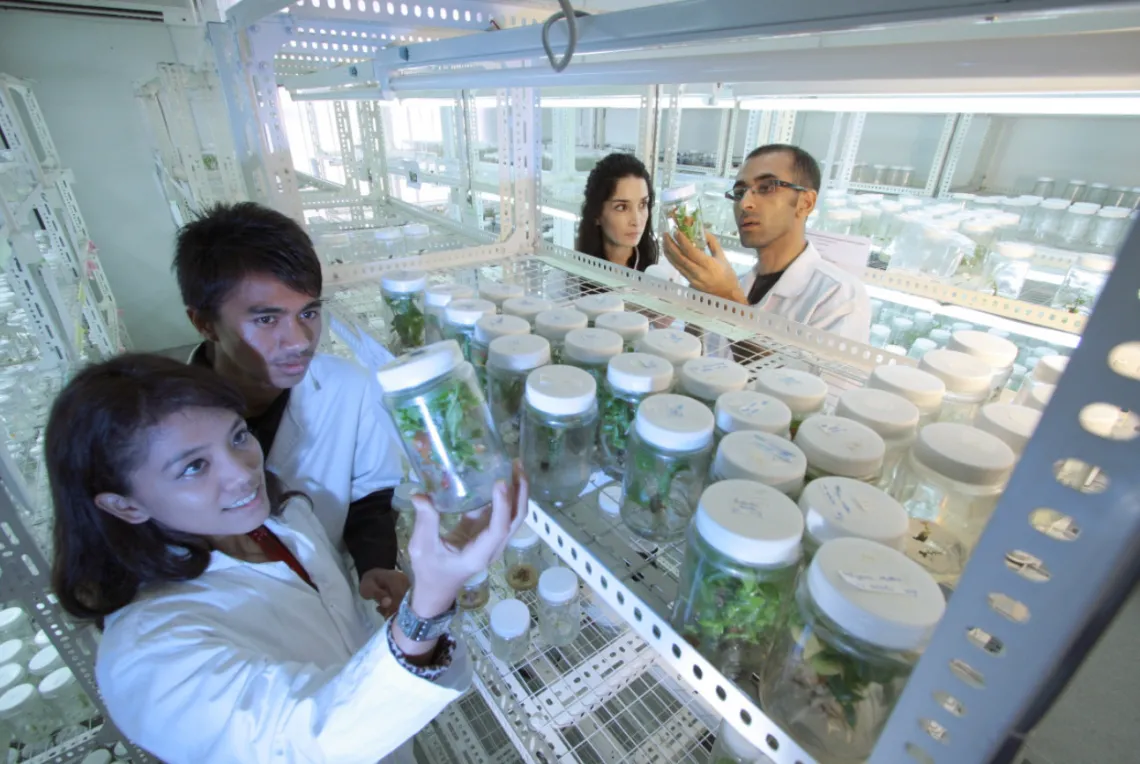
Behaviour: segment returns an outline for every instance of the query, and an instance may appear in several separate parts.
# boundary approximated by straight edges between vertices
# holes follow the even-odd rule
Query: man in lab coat
[[[312,499],[315,513],[335,546],[350,555],[361,579],[360,595],[377,602],[385,616],[396,608],[407,587],[407,578],[396,570],[397,547],[391,490],[403,479],[400,450],[394,429],[381,404],[380,391],[371,374],[351,361],[316,353],[322,329],[322,278],[320,262],[308,235],[295,221],[271,209],[248,202],[215,207],[180,230],[173,265],[188,316],[205,341],[195,349],[190,362],[209,366],[243,391],[247,406],[246,419],[266,455],[266,468],[278,475],[289,489],[304,492]]]
[[[732,202],[742,247],[755,249],[759,258],[753,270],[738,279],[715,237],[708,235],[709,255],[699,250],[680,233],[664,236],[666,256],[694,288],[727,300],[753,305],[796,321],[864,343],[869,340],[870,306],[868,295],[858,278],[824,259],[805,236],[806,220],[814,208],[821,182],[820,167],[809,153],[795,146],[774,143],[753,150],[739,169],[734,187],[727,195]]]

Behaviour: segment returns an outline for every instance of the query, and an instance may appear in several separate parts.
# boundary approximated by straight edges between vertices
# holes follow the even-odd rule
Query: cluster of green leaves
[[[1069,302],[1066,306],[1067,311],[1072,314],[1078,313],[1080,308],[1088,304],[1088,300],[1086,296],[1082,295],[1079,295]]]
[[[629,429],[636,415],[637,404],[610,394],[604,394],[600,403],[601,414],[600,431],[600,444],[605,457],[624,466],[625,454],[628,444],[628,435]]]
[[[669,210],[667,214],[674,223],[679,231],[685,235],[694,246],[701,248],[705,248],[705,242],[701,233],[703,228],[701,220],[700,207],[695,205],[691,207],[682,203]]]
[[[724,640],[736,640],[763,647],[770,638],[773,629],[780,620],[785,590],[776,582],[759,580],[756,575],[743,572],[715,571],[705,577],[697,584],[693,599],[689,604],[689,616],[686,620],[685,633],[704,648],[713,648]]]
[[[485,435],[480,400],[461,380],[455,380],[425,397],[422,407],[413,400],[396,410],[396,423],[404,440],[410,444],[420,466],[420,476],[429,490],[437,486],[425,483],[430,482],[446,486],[447,475],[436,475],[445,466],[432,445],[435,438],[439,440],[441,447],[449,456],[459,479],[466,471],[479,469],[478,450]],[[429,414],[424,418],[424,408]]]
[[[973,272],[981,267],[985,259],[988,249],[985,245],[977,244],[972,251],[964,255],[959,268]]]
[[[809,632],[802,632],[808,635],[802,659],[815,678],[816,684],[827,692],[836,703],[847,726],[853,730],[858,722],[857,705],[868,696],[872,685],[889,686],[907,671],[903,666],[869,661],[861,657],[839,649],[819,639]]]
[[[396,333],[401,349],[405,351],[419,347],[424,344],[425,330],[426,325],[424,312],[418,307],[414,294],[404,294],[394,295],[386,294],[384,299],[392,315],[392,329]]]
[[[682,459],[669,460],[664,464],[658,464],[653,455],[642,450],[636,453],[633,474],[631,478],[629,491],[639,505],[648,508],[655,514],[663,514],[667,512],[674,481],[679,474],[687,468]]]

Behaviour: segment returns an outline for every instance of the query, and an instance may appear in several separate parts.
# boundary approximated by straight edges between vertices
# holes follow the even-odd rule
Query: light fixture
[[[1040,115],[1093,115],[1140,116],[1140,95],[1131,94],[1087,96],[1081,95],[986,95],[845,97],[847,96],[747,98],[740,100],[740,108],[747,110],[823,111],[830,112],[1015,114]]]

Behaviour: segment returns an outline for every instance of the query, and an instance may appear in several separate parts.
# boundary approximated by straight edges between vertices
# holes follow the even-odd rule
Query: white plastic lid
[[[32,684],[18,684],[0,695],[0,718],[10,718],[24,712],[23,705],[35,696],[36,689]]]
[[[917,353],[921,356],[923,354],[937,348],[938,344],[935,340],[925,337],[918,337],[912,344],[910,350]]]
[[[476,573],[466,580],[464,584],[464,588],[471,588],[479,586],[488,578],[488,570],[483,570]]]
[[[1107,190],[1109,188],[1109,184],[1100,182],[1095,182],[1090,185],[1090,190],[1091,188]]]
[[[28,621],[29,617],[23,609],[16,606],[0,610],[0,630],[4,630],[17,624],[22,624]]]
[[[662,192],[660,198],[662,203],[669,203],[691,197],[696,194],[696,186],[691,184],[685,186],[667,189]]]
[[[870,540],[901,550],[908,531],[909,519],[905,508],[896,500],[880,489],[861,481],[849,478],[832,476],[812,480],[799,496],[799,506],[805,517],[805,533],[820,545],[834,539],[851,537]]]
[[[508,546],[514,548],[528,548],[538,543],[540,539],[536,532],[527,525],[523,523],[508,540]]]
[[[901,316],[892,318],[892,325],[895,329],[905,331],[911,329],[915,322],[909,318]]]
[[[1037,178],[1037,182],[1053,182],[1055,178],[1047,176],[1041,176]]]
[[[702,539],[720,553],[744,564],[764,566],[784,566],[796,563],[801,555],[801,543],[804,526],[803,516],[792,500],[772,487],[749,480],[725,480],[709,486],[701,494],[694,520],[695,529]]]
[[[492,340],[488,346],[487,366],[512,371],[525,371],[549,364],[551,360],[550,342],[546,338],[536,335],[526,334],[505,336]]]
[[[596,317],[594,323],[596,328],[602,328],[617,333],[625,341],[635,341],[645,336],[649,330],[649,322],[647,317],[639,313],[627,312],[617,312],[605,313]]]
[[[620,312],[625,311],[625,303],[619,295],[611,292],[606,292],[585,296],[575,301],[574,307],[589,317],[590,321],[605,313]]]
[[[948,343],[952,333],[950,330],[942,328],[931,329],[928,336],[939,345],[944,345]]]
[[[1040,205],[1043,209],[1058,210],[1065,209],[1070,206],[1070,201],[1062,198],[1047,198],[1042,201]]]
[[[843,630],[858,639],[890,650],[915,651],[925,646],[945,611],[945,598],[939,586],[923,568],[900,551],[866,539],[842,538],[824,544],[815,555],[807,572],[807,588],[817,607]]]
[[[468,285],[451,283],[428,287],[425,291],[425,304],[434,307],[444,307],[454,300],[473,298],[475,294],[474,289]]]
[[[412,350],[377,370],[377,380],[384,393],[392,393],[410,389],[440,377],[452,371],[465,361],[458,343],[452,340],[446,340]]]
[[[507,299],[521,297],[525,295],[525,291],[523,287],[513,284],[505,284],[500,282],[489,280],[479,282],[479,294],[482,299],[489,300],[497,304],[501,304]]]
[[[616,390],[630,393],[651,393],[664,391],[672,384],[674,366],[661,357],[644,353],[629,353],[616,356],[609,361],[607,369],[607,384]]]
[[[75,684],[76,680],[71,670],[66,667],[61,667],[53,671],[44,678],[40,683],[38,688],[41,695],[45,697],[50,698]]]
[[[384,291],[395,293],[413,293],[425,290],[427,278],[425,272],[417,270],[397,270],[384,273],[381,282],[381,286]]]
[[[725,393],[743,390],[748,383],[748,372],[742,365],[727,359],[706,357],[691,359],[683,364],[680,374],[681,387],[690,395],[706,400],[714,400]]]
[[[970,330],[974,329],[974,325],[968,322],[961,321],[959,322],[955,322],[950,326],[953,332]]]
[[[974,199],[975,204],[984,206],[995,205],[999,205],[1007,198],[1003,196],[979,196]]]
[[[583,370],[570,366],[554,365],[537,368],[527,376],[525,396],[528,403],[537,410],[553,416],[572,416],[586,413],[594,407],[596,399],[596,383],[593,376]]]
[[[880,203],[880,207],[883,212],[892,213],[898,213],[902,211],[904,207],[903,203],[893,200],[886,200]]]
[[[706,447],[711,443],[714,427],[713,414],[706,405],[686,396],[664,393],[651,396],[639,404],[635,420],[635,425],[640,438],[657,448],[673,451],[690,451]]]
[[[407,236],[427,236],[430,232],[430,228],[427,224],[421,223],[408,223],[404,225],[404,234]]]
[[[894,344],[889,344],[882,349],[886,352],[901,356],[906,356],[907,352],[906,348],[900,345]]]
[[[544,298],[531,296],[510,298],[503,301],[502,308],[502,314],[517,316],[530,321],[541,312],[554,309],[554,303]]]
[[[1004,442],[1018,455],[1022,453],[1041,417],[1041,412],[1025,406],[1006,403],[991,403],[982,407],[975,419],[974,426],[999,438]]]
[[[966,331],[953,332],[948,346],[949,350],[961,352],[983,361],[993,369],[1002,369],[1012,366],[1018,354],[1018,348],[1013,342],[993,334],[970,330]]]
[[[564,339],[564,354],[567,359],[580,363],[594,365],[606,363],[612,358],[622,353],[624,346],[621,336],[609,330],[594,328],[574,329],[567,333]]]
[[[914,458],[935,472],[955,481],[971,485],[984,486],[999,486],[1007,480],[1014,465],[1015,454],[1007,444],[993,435],[972,426],[956,423],[941,422],[927,425],[920,431],[913,450]]]
[[[1086,254],[1078,257],[1078,263],[1080,268],[1100,273],[1107,273],[1111,272],[1115,264],[1115,258],[1110,255]]]
[[[1037,249],[1032,245],[1021,242],[1009,241],[998,242],[995,247],[998,254],[1008,259],[1026,259],[1032,257]]]
[[[885,444],[882,438],[870,428],[853,420],[831,415],[813,415],[801,424],[794,439],[795,443],[804,453],[810,466],[830,474],[858,478],[867,478],[877,474],[881,471],[885,453]]]
[[[48,646],[51,642],[49,637],[44,630],[39,630],[34,634],[33,642],[35,647],[40,648]]]
[[[826,383],[818,377],[803,371],[791,369],[766,369],[758,372],[754,386],[757,391],[776,397],[788,405],[794,414],[803,414],[818,410],[825,400],[828,390]]]
[[[881,324],[875,324],[870,327],[870,338],[877,339],[884,341],[889,338],[891,331],[891,327]]]
[[[395,511],[414,511],[414,506],[412,502],[412,495],[423,492],[423,486],[416,482],[404,482],[397,486],[394,490],[391,506]]]
[[[1054,385],[1058,382],[1065,370],[1069,361],[1069,357],[1061,355],[1049,355],[1040,358],[1033,371],[1032,378],[1036,381]]]
[[[531,328],[529,323],[524,319],[516,316],[502,315],[484,315],[475,324],[474,338],[480,343],[489,344],[492,340],[505,336],[529,334]]]
[[[1091,216],[1095,214],[1099,208],[1099,205],[1083,203],[1075,203],[1069,209],[1067,213],[1084,216]]]
[[[64,664],[57,650],[54,646],[48,646],[38,651],[31,659],[28,664],[28,668],[30,672],[36,675],[45,675],[58,668]]]
[[[526,605],[520,600],[512,598],[498,602],[492,609],[490,616],[490,626],[494,632],[504,639],[512,639],[520,637],[528,632],[530,625],[530,614]]]
[[[453,300],[445,307],[445,318],[447,323],[465,327],[474,326],[480,318],[495,314],[496,310],[494,303],[484,299],[474,298]]]
[[[14,661],[24,648],[24,641],[18,638],[8,640],[0,644],[0,665]]]
[[[561,341],[567,333],[575,329],[584,328],[588,325],[588,319],[586,315],[572,308],[558,308],[541,312],[535,316],[534,323],[536,333],[553,341]]]
[[[717,428],[726,433],[750,430],[766,432],[777,435],[784,435],[789,431],[792,414],[790,408],[780,400],[771,396],[748,390],[742,390],[722,394],[717,399],[714,412]]]
[[[8,663],[0,667],[0,693],[20,682],[27,674],[26,668],[16,663]]]
[[[835,411],[836,416],[848,418],[867,426],[883,438],[892,440],[911,437],[916,434],[921,414],[917,406],[900,395],[883,390],[871,388],[847,390],[839,396]]]
[[[1100,217],[1115,219],[1121,219],[1129,217],[1132,211],[1128,208],[1118,207],[1104,207],[1096,214]]]
[[[391,241],[399,239],[403,237],[403,231],[398,227],[387,227],[374,230],[374,238],[381,241]]]
[[[859,220],[862,215],[861,210],[841,207],[827,210],[827,216],[832,219],[841,222],[853,222]]]
[[[989,233],[994,230],[994,225],[990,222],[982,220],[965,221],[961,227],[962,233],[967,234],[981,235]]]
[[[1044,410],[1048,403],[1055,389],[1055,385],[1042,383],[1034,385],[1031,389],[1029,396],[1023,403],[1023,404],[1040,412]]]
[[[660,356],[676,366],[681,364],[690,359],[699,357],[703,353],[700,339],[683,331],[674,329],[658,329],[650,331],[635,343],[635,350]]]
[[[919,362],[919,368],[940,378],[949,392],[961,394],[976,394],[989,389],[993,378],[993,370],[988,364],[979,359],[961,352],[947,349],[937,349],[926,353]]]
[[[739,431],[727,434],[718,446],[712,469],[713,473],[724,480],[739,479],[759,482],[786,494],[792,494],[802,489],[807,463],[806,457],[796,445],[777,435],[759,431]]]
[[[543,600],[555,604],[565,603],[575,598],[579,592],[579,581],[577,576],[571,569],[559,566],[549,568],[540,575],[538,586],[538,594]]]

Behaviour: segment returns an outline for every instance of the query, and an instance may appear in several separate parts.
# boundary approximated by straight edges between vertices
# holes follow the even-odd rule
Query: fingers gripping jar
[[[839,416],[817,415],[804,421],[793,441],[803,452],[807,459],[806,481],[828,476],[842,476],[873,483],[880,479],[885,453],[885,444],[882,438],[872,429],[856,421]]]
[[[796,446],[785,439],[765,432],[741,431],[725,436],[718,446],[710,472],[710,481],[715,482],[736,479],[741,479],[761,483],[776,489],[785,495],[797,495],[803,487],[807,461],[802,451]]]
[[[391,331],[389,349],[393,355],[398,356],[409,350],[423,346],[425,339],[425,297],[426,275],[423,271],[403,270],[386,272],[381,279],[381,291],[386,310],[390,317]]]
[[[697,399],[713,408],[722,394],[744,390],[748,380],[748,373],[744,366],[728,359],[707,357],[688,360],[683,364],[680,374],[680,386],[683,393]]]
[[[695,509],[708,472],[714,425],[712,412],[703,404],[688,397],[670,394],[661,394],[648,397],[639,405],[630,437],[620,513],[623,521],[634,533],[655,540],[669,540],[683,533]]]
[[[445,309],[445,321],[443,331],[445,340],[452,340],[458,343],[464,360],[471,361],[471,347],[474,340],[475,326],[481,318],[495,315],[495,305],[485,299],[472,299],[452,300]]]
[[[805,555],[809,560],[824,543],[839,538],[863,538],[903,551],[909,527],[909,517],[901,504],[882,490],[863,482],[843,477],[825,477],[811,482],[800,495],[798,502],[806,520],[803,546]]]
[[[937,421],[947,386],[942,380],[933,374],[911,367],[899,365],[885,365],[874,368],[868,380],[867,387],[893,393],[907,400],[919,410],[919,426]]]
[[[865,388],[849,390],[840,395],[835,411],[837,416],[854,420],[874,430],[884,441],[885,449],[881,479],[878,484],[885,489],[890,485],[898,465],[907,453],[917,434],[921,414],[916,406],[898,395],[881,390]]]
[[[926,353],[920,361],[919,369],[938,377],[945,384],[945,391],[938,421],[968,423],[972,421],[981,405],[989,399],[994,375],[991,367],[983,361],[963,353],[947,349],[938,349]]]
[[[552,363],[558,364],[562,363],[564,340],[567,334],[572,330],[587,328],[588,320],[587,316],[579,311],[567,308],[559,308],[540,313],[535,317],[534,326],[535,333],[549,340],[551,347]]]
[[[563,363],[574,366],[585,371],[591,375],[600,388],[605,378],[609,361],[623,352],[623,343],[620,336],[608,330],[595,328],[575,329],[566,335],[563,346]]]
[[[685,557],[671,619],[673,627],[730,679],[742,680],[760,671],[775,628],[779,624],[792,591],[801,555],[801,540],[804,524],[802,513],[791,499],[770,487],[746,480],[727,480],[708,487],[701,495],[699,506],[687,532]]]
[[[595,380],[587,373],[571,366],[548,366],[532,371],[527,378],[525,395],[526,407],[522,424],[521,453],[533,496],[537,500],[557,505],[575,500],[589,483],[592,470],[598,415]]]
[[[586,315],[590,326],[595,326],[596,319],[607,313],[619,313],[625,311],[625,304],[620,296],[611,292],[605,292],[586,296],[578,299],[574,303],[574,308]]]
[[[538,618],[540,634],[547,645],[555,647],[563,647],[572,643],[581,632],[581,608],[579,600],[579,583],[577,575],[570,569],[565,567],[554,567],[548,569],[541,574],[538,585]]]
[[[699,198],[695,184],[663,191],[661,195],[662,209],[668,232],[674,235],[681,232],[698,250],[707,251],[704,222]]]
[[[758,431],[765,432],[788,439],[792,414],[788,406],[778,399],[768,395],[747,390],[740,391],[724,393],[717,398],[715,408],[716,436],[718,440],[733,432],[744,431]]]
[[[597,316],[593,323],[596,328],[612,331],[619,335],[623,341],[624,352],[632,352],[636,342],[646,336],[649,331],[649,322],[647,317],[639,313],[627,312],[608,312]]]
[[[377,373],[385,407],[393,419],[405,450],[421,484],[439,512],[452,513],[479,510],[490,504],[494,483],[499,479],[510,480],[511,467],[503,451],[473,369],[463,358],[456,341],[444,341],[410,352],[381,368]]]
[[[818,377],[803,371],[791,369],[764,369],[758,373],[754,385],[757,391],[774,397],[782,401],[790,408],[792,415],[790,434],[794,436],[802,422],[810,416],[823,410],[828,390],[826,383]]]
[[[787,732],[817,760],[847,764],[864,761],[869,756],[913,668],[945,610],[945,600],[937,584],[919,566],[894,549],[864,539],[846,538],[824,543],[797,584],[792,622],[781,631],[767,662],[761,683],[761,703],[768,716]]]
[[[614,357],[608,364],[605,386],[605,392],[600,401],[599,445],[601,466],[611,477],[620,478],[625,474],[628,440],[639,404],[650,395],[668,390],[673,380],[673,366],[666,359],[643,353],[628,353]]]
[[[524,319],[512,316],[492,315],[485,315],[476,322],[470,346],[470,360],[476,371],[481,387],[486,388],[485,370],[490,343],[500,337],[530,334],[530,326]]]
[[[536,316],[542,312],[554,309],[554,303],[544,298],[531,296],[506,299],[503,303],[501,309],[503,315],[515,316],[526,320],[533,328]]]
[[[447,305],[454,300],[474,298],[474,290],[469,286],[461,284],[444,284],[430,287],[425,290],[425,343],[429,344],[441,341],[443,337],[444,316]]]
[[[674,365],[677,373],[686,361],[700,357],[702,351],[702,347],[700,339],[683,331],[675,329],[659,329],[649,331],[646,336],[636,343],[635,348],[637,352],[648,353],[662,357]]]
[[[513,458],[518,456],[526,378],[532,370],[550,364],[550,343],[545,338],[535,335],[514,335],[493,339],[489,345],[486,374],[488,399],[494,424],[507,453]]]

